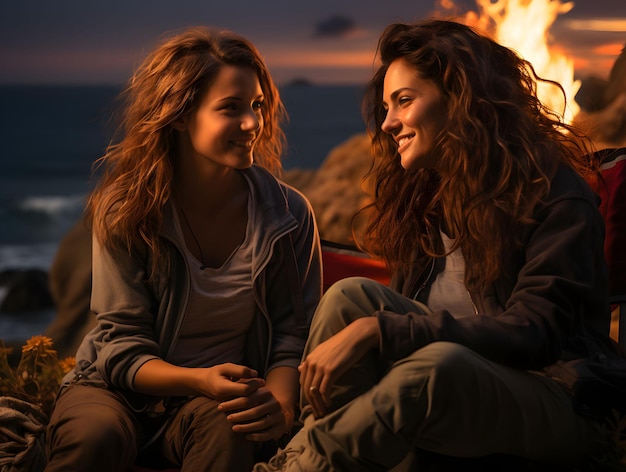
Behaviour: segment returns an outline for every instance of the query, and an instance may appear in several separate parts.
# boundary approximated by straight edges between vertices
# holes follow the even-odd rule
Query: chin
[[[251,156],[251,158],[247,160],[241,161],[235,166],[238,169],[244,169],[248,168],[252,166],[254,162],[254,160]]]
[[[401,158],[400,163],[401,167],[405,169],[406,170],[410,170],[413,168],[417,167],[416,163],[416,159],[412,158],[409,158],[405,159]]]
[[[417,155],[413,155],[404,157],[401,156],[400,165],[406,170],[414,170],[420,168],[435,168],[436,159],[430,151],[429,153]]]

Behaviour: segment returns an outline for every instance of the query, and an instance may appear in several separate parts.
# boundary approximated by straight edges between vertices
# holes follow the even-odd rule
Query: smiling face
[[[381,126],[382,130],[391,135],[397,144],[402,167],[406,169],[415,168],[436,168],[436,158],[433,153],[435,139],[446,123],[446,111],[442,93],[434,82],[420,77],[417,70],[403,59],[398,59],[390,64],[385,75],[383,89],[383,105],[387,112],[386,117]]]
[[[184,119],[176,128],[183,133],[180,150],[182,160],[189,158],[199,166],[242,169],[252,165],[254,148],[262,132],[264,126],[262,111],[264,97],[257,75],[252,68],[225,65],[221,69],[201,100],[197,110]]]

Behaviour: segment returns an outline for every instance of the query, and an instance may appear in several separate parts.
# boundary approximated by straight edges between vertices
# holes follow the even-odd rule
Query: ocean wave
[[[54,216],[59,216],[69,214],[74,214],[83,210],[85,203],[85,195],[71,195],[69,196],[35,196],[27,197],[20,201],[17,206],[22,211],[27,211],[42,212]]]
[[[22,313],[13,316],[5,313],[0,314],[0,332],[2,341],[10,343],[18,342],[21,344],[34,335],[43,335],[49,325],[53,320],[56,315],[56,309],[46,309]]]
[[[12,269],[35,269],[49,270],[55,255],[58,248],[58,243],[39,243],[41,244],[18,245],[0,245],[0,271]]]
[[[0,199],[0,242],[0,246],[13,245],[29,245],[59,241],[72,226],[77,221],[81,218],[85,204],[85,196],[77,194],[66,196],[37,196],[32,194],[25,197],[10,199]]]

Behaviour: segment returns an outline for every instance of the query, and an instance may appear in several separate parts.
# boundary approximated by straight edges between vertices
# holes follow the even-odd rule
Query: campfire
[[[626,146],[626,51],[626,47],[615,62],[608,81],[605,85],[606,90],[597,90],[597,79],[586,83],[595,85],[596,90],[590,85],[591,92],[587,93],[587,97],[596,95],[602,98],[594,106],[594,110],[582,110],[575,97],[581,88],[586,89],[581,80],[575,80],[574,60],[565,56],[554,42],[550,32],[550,28],[558,16],[572,10],[576,6],[574,1],[548,0],[476,0],[477,11],[459,13],[459,9],[454,0],[438,0],[438,11],[449,16],[456,16],[458,20],[477,29],[502,44],[514,50],[531,63],[539,77],[559,83],[565,92],[565,102],[562,93],[556,86],[549,83],[538,82],[538,96],[547,107],[563,118],[565,122],[574,124],[586,132],[598,148]]]
[[[574,98],[580,87],[580,81],[574,79],[574,61],[556,50],[551,44],[549,30],[558,15],[569,12],[574,6],[573,2],[563,3],[558,0],[487,0],[475,0],[479,12],[467,12],[459,20],[488,35],[501,44],[514,50],[531,63],[538,76],[560,83],[565,91],[567,103],[565,105],[562,93],[556,86],[546,83],[538,83],[538,96],[547,107],[570,123],[580,110]],[[452,0],[440,0],[441,9],[454,12],[456,6]]]

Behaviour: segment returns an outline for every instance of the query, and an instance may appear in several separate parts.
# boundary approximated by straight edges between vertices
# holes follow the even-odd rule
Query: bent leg
[[[254,463],[254,450],[256,443],[247,440],[243,434],[232,432],[232,424],[226,418],[226,414],[217,409],[219,401],[203,397],[195,397],[181,407],[167,428],[164,437],[163,446],[164,456],[173,463],[179,465],[182,471],[251,471]]]
[[[429,309],[421,303],[403,296],[397,292],[373,280],[361,277],[352,277],[338,281],[329,288],[322,298],[315,312],[303,356],[304,359],[317,346],[337,333],[357,319],[372,316],[377,310],[388,310],[403,314],[409,312],[430,313]],[[347,403],[376,384],[389,366],[381,363],[376,353],[372,351],[342,375],[333,388],[331,411]],[[310,410],[306,407],[306,398],[301,393],[301,403],[304,419]]]
[[[135,460],[138,448],[139,428],[133,414],[116,394],[108,390],[89,386],[75,385],[67,388],[56,401],[47,430],[48,459],[47,472],[61,471],[65,472],[72,471],[108,472],[114,470],[124,471],[130,468]]]
[[[416,448],[454,457],[477,457],[495,454],[513,455],[538,461],[559,463],[573,461],[592,453],[599,445],[598,428],[593,422],[576,414],[570,398],[555,381],[539,374],[509,368],[489,361],[463,346],[446,342],[436,342],[395,363],[377,385],[329,415],[305,425],[306,445],[325,457],[331,466],[339,470],[388,470],[398,464],[408,453]]]

